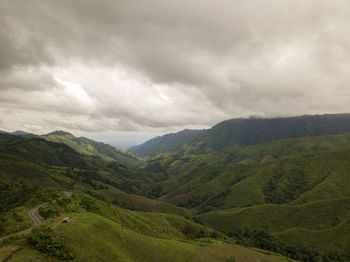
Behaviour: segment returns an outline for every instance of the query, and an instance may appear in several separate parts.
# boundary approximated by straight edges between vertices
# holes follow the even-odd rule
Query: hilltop
[[[83,137],[76,137],[68,132],[62,131],[55,131],[48,134],[41,136],[40,137],[49,141],[59,143],[63,143],[72,148],[79,153],[90,156],[95,156],[107,161],[116,161],[121,164],[130,167],[135,167],[141,164],[143,162],[133,154],[121,149],[116,148],[107,144]]]
[[[134,146],[128,149],[128,151],[133,153],[141,157],[152,157],[157,155],[163,153],[169,152],[178,148],[183,145],[188,143],[206,130],[192,130],[186,129],[176,133],[172,133],[161,136],[156,137],[140,145]]]
[[[200,154],[207,153],[214,150],[219,150],[225,148],[238,148],[286,138],[294,138],[315,136],[334,135],[346,133],[350,132],[350,114],[325,114],[323,115],[307,115],[291,117],[269,118],[237,118],[223,121],[206,130],[186,130],[173,134],[169,134],[151,139],[141,145],[130,148],[129,151],[141,156],[155,156],[162,153],[166,153],[175,151],[183,146],[187,147],[191,146],[192,152],[196,154]]]

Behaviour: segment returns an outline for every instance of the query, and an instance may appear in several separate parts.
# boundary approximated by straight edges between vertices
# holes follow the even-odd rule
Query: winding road
[[[44,219],[40,216],[39,211],[39,209],[47,204],[46,202],[45,202],[31,209],[28,214],[34,223],[34,226],[31,227],[22,231],[16,233],[14,234],[21,235],[26,235],[32,232],[33,228],[38,225],[40,225],[44,223]],[[72,192],[67,191],[63,191],[65,197],[70,197],[72,196]],[[7,237],[8,236],[3,236],[5,237],[0,238],[0,244],[3,240],[3,239]],[[62,198],[61,196],[60,198]]]
[[[35,225],[39,225],[44,223],[44,219],[40,216],[39,211],[39,209],[43,206],[47,204],[45,203],[42,204],[37,206],[30,210],[28,214],[29,214],[29,216],[33,221]]]

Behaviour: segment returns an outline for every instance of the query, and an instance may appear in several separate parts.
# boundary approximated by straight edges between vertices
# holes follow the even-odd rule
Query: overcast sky
[[[267,117],[325,113],[350,112],[350,2],[333,0],[248,0],[236,1],[224,0],[58,0],[0,0],[0,129],[11,131],[19,129],[36,133],[44,133],[59,129],[124,146],[140,142],[149,137],[186,128],[206,128],[223,120],[238,117],[260,116]]]

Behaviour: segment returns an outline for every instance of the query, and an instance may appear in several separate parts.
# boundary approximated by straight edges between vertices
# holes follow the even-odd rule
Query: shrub
[[[27,239],[30,245],[31,245],[38,250],[49,255],[56,257],[62,260],[69,260],[73,259],[73,255],[64,244],[62,239],[58,238],[50,227],[46,226],[39,226],[35,227],[30,235],[28,235]]]

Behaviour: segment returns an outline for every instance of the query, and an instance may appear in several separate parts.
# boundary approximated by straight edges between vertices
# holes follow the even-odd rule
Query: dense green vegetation
[[[34,228],[32,233],[28,237],[28,243],[36,249],[51,256],[55,257],[62,260],[70,260],[74,258],[72,254],[63,241],[63,239],[58,238],[52,228],[48,226],[40,226],[35,228]]]
[[[32,136],[0,135],[0,237],[6,237],[0,249],[0,258],[12,261],[60,261],[64,260],[83,261],[267,261],[350,261],[350,148],[349,115],[324,115],[274,119],[238,119],[226,121],[200,134],[193,134],[192,138],[177,138],[173,136],[155,139],[149,146],[158,155],[139,166],[141,161],[131,155],[127,162],[115,154],[114,148],[83,138],[77,138],[60,130],[42,138]],[[18,236],[14,233],[32,226],[27,211],[44,201],[48,203],[40,209],[40,214],[46,219],[44,227],[38,227],[27,237]],[[73,197],[63,197],[62,190],[74,191]],[[62,219],[68,216],[72,218],[69,224],[62,223]],[[257,252],[236,245],[257,248]],[[175,144],[183,145],[176,149]],[[275,253],[291,258],[290,260]]]
[[[97,189],[99,184],[105,190],[107,184],[127,192],[138,192],[143,185],[160,180],[161,176],[146,172],[126,167],[115,161],[104,161],[98,158],[93,157],[80,154],[65,144],[52,142],[39,138],[26,138],[9,135],[0,135],[0,179],[8,181],[14,180],[18,180],[33,184],[58,187],[71,187],[80,186],[82,182],[89,185],[90,188]]]
[[[70,147],[79,153],[90,156],[98,157],[106,161],[118,161],[119,164],[130,167],[135,167],[141,164],[141,160],[140,160],[133,154],[121,149],[116,148],[104,143],[95,141],[84,137],[76,137],[71,134],[67,132],[61,131],[56,131],[40,137],[46,140],[58,143],[62,143]]]
[[[152,157],[157,155],[163,153],[169,152],[178,148],[181,146],[190,142],[197,137],[206,130],[192,130],[186,129],[176,133],[172,133],[161,136],[156,137],[147,141],[143,144],[131,147],[129,151],[141,157]]]
[[[72,198],[62,198],[54,202],[47,203],[46,210],[52,210],[55,215],[47,219],[44,226],[39,226],[27,237],[27,241],[20,240],[14,240],[0,249],[0,253],[7,250],[16,250],[11,257],[11,261],[32,261],[27,258],[45,261],[67,260],[80,261],[99,261],[103,260],[112,261],[225,261],[230,258],[239,261],[255,260],[266,261],[287,261],[284,257],[271,254],[264,254],[234,245],[232,239],[217,231],[195,223],[180,216],[157,213],[141,213],[125,210],[96,199],[80,192],[74,192]],[[72,220],[69,224],[62,223],[62,217],[70,216]]]
[[[207,149],[215,149],[215,150],[227,147],[241,147],[286,138],[291,138],[341,134],[350,132],[350,114],[333,114],[329,115],[310,115],[282,118],[273,118],[269,119],[263,118],[237,119],[233,119],[221,122],[206,132],[199,135],[193,144],[199,145],[200,143]]]
[[[27,185],[23,183],[12,183],[8,184],[0,181],[0,237],[25,229],[31,226],[32,222],[28,216],[28,212],[30,208],[34,206],[53,199],[57,198],[58,194],[56,190],[52,190],[45,188],[37,186],[33,186]]]

